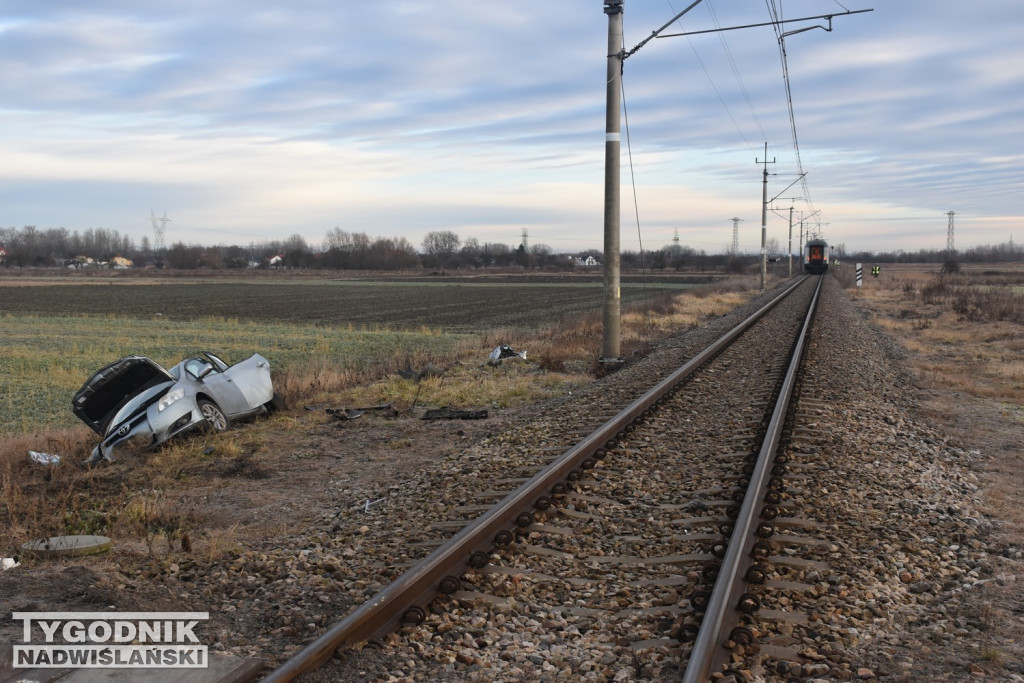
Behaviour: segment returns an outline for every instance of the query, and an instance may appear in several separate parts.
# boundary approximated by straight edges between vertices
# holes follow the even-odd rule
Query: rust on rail
[[[562,483],[587,460],[653,407],[658,401],[746,330],[798,287],[806,278],[800,278],[785,290],[580,441],[422,560],[272,672],[263,680],[268,682],[287,681],[322,666],[339,646],[378,638],[399,628],[404,621],[419,621],[425,613],[422,606],[428,605],[441,590],[442,584],[449,585],[490,550],[497,540],[510,539],[509,530],[516,527],[518,516],[535,508],[539,500],[547,498],[554,487]]]
[[[781,386],[737,519],[698,632],[683,679],[687,683],[702,683],[708,680],[710,674],[728,662],[729,652],[725,645],[739,626],[742,613],[756,610],[756,598],[745,593],[747,572],[753,564],[752,552],[758,541],[758,530],[760,515],[769,486],[770,477],[796,380],[804,347],[814,315],[824,276],[818,276],[818,282],[792,353],[791,359]]]

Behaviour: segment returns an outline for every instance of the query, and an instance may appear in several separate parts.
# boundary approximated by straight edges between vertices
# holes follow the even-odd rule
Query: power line
[[[687,40],[689,46],[698,64],[702,70],[708,82],[740,137],[750,150],[754,148],[738,123],[721,92],[715,82],[692,40]],[[748,105],[751,109],[751,113],[761,132],[762,138],[766,137],[754,109],[751,101],[736,67],[735,63],[727,44],[723,38],[722,43]],[[675,13],[675,9],[671,0],[666,0],[670,9]],[[717,16],[711,12],[717,27]],[[679,20],[679,15],[677,15],[671,24]]]
[[[793,146],[798,173],[802,175],[801,181],[804,197],[810,209],[814,208],[802,163],[796,125],[788,66],[788,62],[785,44],[785,35],[781,29],[783,19],[780,8],[776,7],[775,0],[766,0],[771,17],[775,20],[773,27],[779,46],[785,92]]]
[[[728,44],[724,31],[719,30],[717,34],[743,97],[763,139],[767,138],[762,125],[757,115],[749,94]],[[722,28],[714,9],[711,0],[707,0],[706,7],[717,30]]]

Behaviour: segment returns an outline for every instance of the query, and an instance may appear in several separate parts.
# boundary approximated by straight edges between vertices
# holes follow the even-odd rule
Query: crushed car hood
[[[169,372],[149,358],[138,356],[129,356],[114,362],[93,374],[76,393],[72,400],[73,413],[101,436],[106,434],[111,422],[121,409],[134,398],[143,393],[153,394],[162,384],[164,389],[171,386],[176,381]]]

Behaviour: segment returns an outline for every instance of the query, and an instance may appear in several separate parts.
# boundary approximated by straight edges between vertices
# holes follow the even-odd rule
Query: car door
[[[270,401],[273,397],[273,391],[269,363],[265,358],[257,353],[247,359],[227,368],[223,375],[243,396],[247,406],[246,411],[254,410]]]
[[[203,377],[200,381],[206,391],[214,400],[228,418],[241,414],[249,412],[251,408],[244,394],[226,373],[212,372]]]

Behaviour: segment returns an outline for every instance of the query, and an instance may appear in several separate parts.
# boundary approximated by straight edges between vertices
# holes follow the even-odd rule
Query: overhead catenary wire
[[[806,173],[803,167],[794,109],[790,76],[788,66],[788,57],[786,49],[786,33],[782,31],[783,24],[787,23],[784,19],[780,0],[765,0],[772,22],[772,27],[778,41],[780,58],[794,154],[805,202],[812,214],[817,213],[811,196]],[[837,0],[836,4],[847,13],[852,13]],[[830,26],[828,30],[831,30],[831,17],[828,18]]]
[[[717,34],[725,54],[740,90],[742,96],[748,107],[752,118],[761,134],[762,139],[767,139],[767,136],[756,112],[748,90],[747,89],[728,43],[725,32],[719,30]],[[711,0],[707,0],[706,7],[716,29],[721,29],[721,25],[715,12],[713,4]]]
[[[630,137],[630,131],[624,77],[620,81],[620,88],[622,99],[623,122],[625,129],[626,145],[633,197],[634,209],[641,265],[641,286],[643,303],[647,313],[648,323],[653,324],[650,296],[647,284],[644,249],[639,212],[639,206]]]
[[[748,149],[753,150],[753,145],[746,135],[736,119],[692,40],[687,41],[697,62],[729,119]],[[761,133],[762,138],[766,136],[754,109],[753,105],[740,76],[727,42],[722,37],[722,44],[744,96],[752,115]],[[710,0],[706,0],[714,23],[719,27],[717,17],[710,5]],[[676,11],[671,0],[665,0],[672,12]],[[670,24],[678,22],[683,12],[676,15]],[[688,9],[693,8],[692,4]]]
[[[623,39],[622,54],[623,64],[628,57],[635,53],[648,42],[660,34],[671,25],[680,21],[683,16],[703,1],[707,6],[711,19],[718,30],[721,44],[735,79],[752,118],[763,138],[767,137],[727,41],[722,33],[721,26],[710,0],[697,0],[690,3],[682,12],[676,12],[671,0],[665,0],[674,14],[673,18],[631,50],[626,52]],[[641,258],[641,271],[645,273],[642,231],[639,215],[635,168],[633,163],[624,79],[620,79],[628,161],[633,192],[635,217]],[[688,41],[692,52],[732,123],[748,148],[752,150],[752,145],[739,125],[692,41]]]
[[[788,68],[788,62],[785,44],[785,36],[782,31],[782,9],[776,4],[776,0],[765,0],[770,14],[774,21],[773,27],[779,46],[781,65],[794,154],[798,172],[801,176],[801,185],[805,200],[812,212],[814,208],[802,163],[799,145],[792,95],[791,85]]]
[[[676,13],[671,0],[665,0],[674,14],[673,18],[631,49],[626,51],[624,36],[620,53],[620,70],[628,58],[653,39],[713,32],[719,33],[723,50],[753,120],[764,139],[768,137],[765,132],[727,41],[724,37],[724,31],[761,26],[771,26],[776,35],[780,57],[793,151],[804,200],[813,216],[820,212],[815,210],[801,156],[785,42],[786,36],[817,28],[831,31],[832,20],[838,13],[788,20],[783,18],[781,0],[766,0],[771,22],[723,28],[720,23],[710,0],[694,0],[681,12]],[[705,2],[715,29],[671,34],[664,32],[700,3]],[[750,149],[750,142],[739,125],[691,40],[691,49],[716,95],[740,136]],[[634,199],[634,206],[640,250],[643,256],[643,244],[637,196],[636,177],[632,153],[628,117],[626,117],[626,141]],[[822,18],[828,19],[828,26],[815,26],[802,28],[786,33],[781,28],[786,24]],[[622,107],[625,112],[625,91],[623,79],[620,78]],[[842,14],[856,14],[872,10],[849,11],[837,1],[837,5],[843,9]]]

